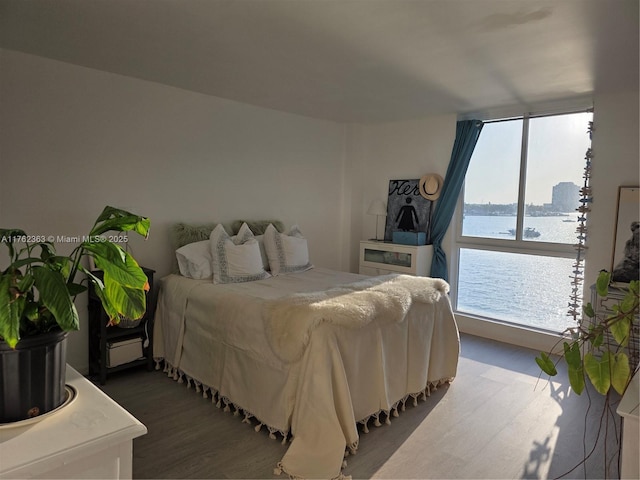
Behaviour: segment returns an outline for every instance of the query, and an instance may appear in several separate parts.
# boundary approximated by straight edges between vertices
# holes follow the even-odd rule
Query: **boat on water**
[[[569,219],[564,219],[561,221],[567,223],[571,222],[575,222],[577,220]]]
[[[536,228],[530,227],[526,227],[523,233],[523,237],[526,238],[536,238],[538,237],[542,234],[535,229]],[[517,230],[513,229],[509,229],[508,231],[511,235],[515,236]]]

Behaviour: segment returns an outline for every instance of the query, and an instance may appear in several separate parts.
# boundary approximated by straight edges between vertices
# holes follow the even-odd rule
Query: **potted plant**
[[[57,255],[53,239],[28,235],[20,229],[0,229],[0,243],[7,248],[9,265],[0,272],[0,375],[3,380],[0,392],[2,403],[0,410],[0,424],[19,421],[51,411],[65,401],[66,339],[69,331],[79,330],[79,318],[74,302],[77,295],[87,289],[88,281],[92,284],[112,324],[117,324],[121,317],[136,319],[144,315],[146,308],[146,292],[149,288],[147,277],[134,258],[117,243],[122,240],[122,235],[109,236],[108,232],[134,232],[146,238],[149,232],[150,219],[123,210],[107,206],[98,217],[88,235],[77,239],[79,243],[68,256]],[[90,258],[103,273],[100,278],[92,273],[83,260]],[[75,279],[81,272],[83,279]]]
[[[562,340],[562,351],[556,353],[555,348],[549,353],[542,352],[535,360],[543,372],[551,376],[557,375],[557,364],[563,357],[566,363],[569,381],[574,392],[580,395],[586,387],[585,375],[599,394],[609,397],[614,391],[621,395],[624,394],[638,368],[638,358],[631,359],[625,351],[639,320],[639,298],[640,282],[636,280],[630,282],[621,301],[614,305],[609,313],[598,311],[590,302],[583,307],[585,318],[578,326],[567,329]],[[599,273],[595,286],[598,297],[604,298],[608,297],[611,277],[610,273],[604,270]],[[559,356],[555,360],[551,358],[554,354]],[[584,463],[585,458],[575,466]]]

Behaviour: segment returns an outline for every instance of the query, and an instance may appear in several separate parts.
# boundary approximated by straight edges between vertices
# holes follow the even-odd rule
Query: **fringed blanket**
[[[332,478],[340,476],[345,449],[356,450],[359,439],[356,425],[359,420],[366,430],[368,419],[378,426],[381,414],[388,421],[408,399],[427,395],[431,386],[455,377],[459,350],[458,332],[447,295],[448,285],[440,280],[395,275],[369,278],[321,269],[315,269],[304,273],[282,276],[247,284],[219,285],[172,275],[162,280],[154,329],[154,357],[167,359],[173,373],[191,379],[226,405],[232,405],[274,432],[291,433],[292,441],[278,468],[292,476],[307,478]]]

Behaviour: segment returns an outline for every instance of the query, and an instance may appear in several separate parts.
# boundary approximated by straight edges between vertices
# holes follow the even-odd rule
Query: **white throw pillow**
[[[210,238],[210,244],[212,259],[213,281],[216,284],[248,282],[267,278],[271,275],[264,269],[258,243],[249,228],[244,223],[237,235],[230,238],[222,226],[218,225],[212,232]]]
[[[254,236],[253,232],[250,228],[246,222],[241,225],[241,226],[237,233],[232,239],[238,238],[242,241],[234,240],[234,244],[243,243],[247,239],[251,238],[255,238],[258,242],[261,256],[263,264],[263,268],[268,272],[270,268],[268,258],[266,252],[264,242],[264,235]]]
[[[186,277],[194,279],[207,279],[212,277],[212,269],[211,264],[212,260],[209,239],[188,244],[176,250],[176,256],[180,273]]]
[[[259,236],[255,236],[255,238],[258,242],[260,250],[261,256],[263,262],[263,266],[266,271],[270,271],[270,267],[268,257],[266,253],[266,250],[264,242],[264,235],[257,235]]]
[[[279,233],[273,225],[269,225],[266,230],[264,236],[265,249],[268,257],[271,273],[273,275],[285,274],[305,271],[314,267],[309,260],[308,247],[307,240],[304,238],[297,225],[293,226],[287,234]]]

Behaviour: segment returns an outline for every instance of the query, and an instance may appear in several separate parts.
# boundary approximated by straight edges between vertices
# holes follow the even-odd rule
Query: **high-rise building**
[[[552,206],[556,211],[565,212],[572,212],[578,207],[580,187],[572,182],[560,182],[552,188]]]

